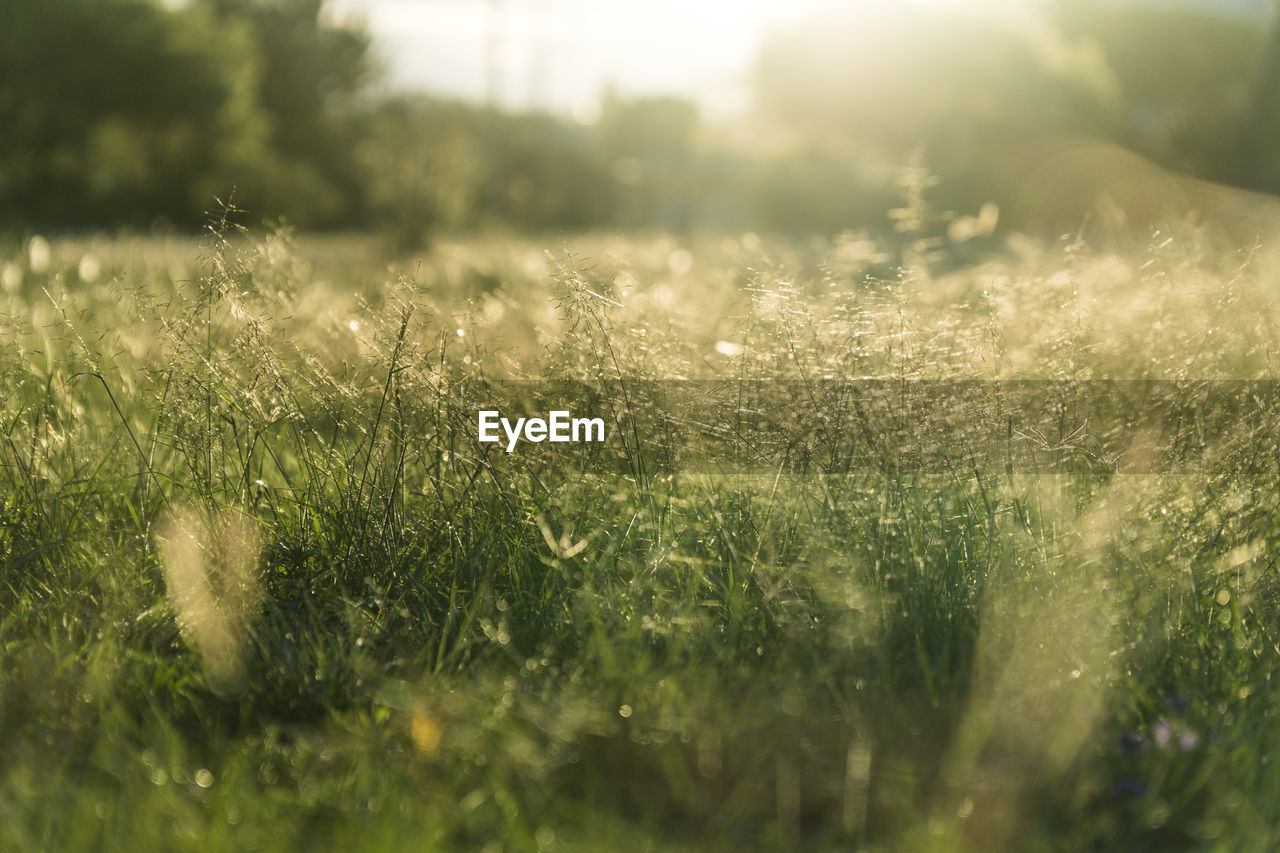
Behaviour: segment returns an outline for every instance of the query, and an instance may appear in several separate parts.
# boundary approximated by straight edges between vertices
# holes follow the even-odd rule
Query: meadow
[[[210,850],[1271,850],[1280,845],[1279,684],[1277,397],[1267,395],[1280,320],[1275,258],[1256,246],[1223,250],[1199,230],[1149,234],[1125,247],[1007,237],[981,251],[910,229],[892,246],[859,234],[807,240],[752,234],[441,237],[423,254],[392,259],[372,238],[294,236],[215,221],[206,239],[70,238],[7,244],[0,259],[0,417],[0,848]],[[800,469],[778,460],[808,421],[782,413],[754,438],[752,461],[652,458],[647,389],[857,380],[924,383],[1037,381],[1083,393],[1104,380],[1255,382],[1257,391],[1225,427],[1201,430],[1195,458],[1178,457],[1157,437],[1124,448],[1148,454],[1126,468],[1101,450],[1119,440],[1087,417],[1064,420],[1059,433],[930,427],[928,465],[870,455],[838,471],[821,454],[855,427],[880,436],[885,412],[804,438],[814,461]],[[476,442],[476,410],[514,386],[597,396],[611,413],[610,451],[512,452]],[[1105,464],[1039,468],[1010,454],[1022,446]]]

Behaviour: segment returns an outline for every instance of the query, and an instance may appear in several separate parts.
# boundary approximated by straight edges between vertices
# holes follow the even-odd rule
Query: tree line
[[[324,0],[0,0],[0,229],[196,226],[219,198],[265,219],[280,217],[305,228],[374,227],[411,242],[433,229],[495,225],[534,230],[601,226],[682,228],[703,225],[785,230],[834,230],[883,219],[906,155],[923,144],[947,204],[972,207],[1018,184],[1017,162],[1038,157],[1035,139],[1105,138],[1180,172],[1266,190],[1279,189],[1280,28],[1176,6],[1057,0],[1036,20],[995,20],[959,13],[844,15],[833,11],[773,33],[761,49],[752,80],[756,107],[747,133],[729,134],[702,121],[693,105],[679,99],[605,96],[598,122],[586,124],[551,114],[510,112],[422,95],[372,96],[376,73],[367,32],[325,15]]]

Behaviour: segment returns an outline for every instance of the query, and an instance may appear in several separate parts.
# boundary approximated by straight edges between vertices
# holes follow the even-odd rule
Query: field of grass
[[[1010,456],[1029,441],[1052,455],[1117,445],[1082,416],[1053,437],[1004,429],[929,434],[930,464],[874,457],[836,471],[821,454],[853,430],[879,437],[885,414],[872,411],[805,439],[816,461],[798,471],[779,455],[807,422],[781,411],[745,466],[651,459],[651,389],[741,384],[899,380],[929,391],[953,382],[1037,379],[1082,393],[1104,380],[1272,380],[1280,311],[1274,264],[1262,253],[1222,254],[1183,234],[1127,254],[1012,239],[995,257],[955,263],[933,246],[890,252],[855,237],[802,242],[749,235],[443,239],[421,258],[389,264],[370,240],[239,233],[222,227],[205,242],[71,239],[7,248],[0,259],[0,433],[0,849],[343,850],[1271,850],[1280,845],[1279,684],[1271,681],[1280,651],[1278,402],[1264,383],[1229,428],[1204,432],[1197,458],[1156,461],[1165,446],[1151,439],[1146,464],[1039,470]],[[612,424],[608,451],[512,452],[476,442],[476,412],[515,381],[595,398]]]

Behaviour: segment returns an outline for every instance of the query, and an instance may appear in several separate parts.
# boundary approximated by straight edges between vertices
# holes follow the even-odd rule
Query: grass
[[[1043,473],[945,431],[927,436],[945,462],[806,469],[668,464],[650,454],[655,392],[783,380],[805,390],[832,379],[1051,380],[1066,388],[1097,380],[1270,380],[1280,308],[1266,257],[1213,253],[1192,234],[1157,238],[1137,257],[1012,240],[997,258],[949,269],[945,245],[894,255],[853,236],[807,242],[756,237],[580,236],[547,254],[536,240],[445,240],[422,260],[388,267],[370,243],[245,236],[223,222],[199,252],[186,242],[57,240],[47,259],[12,245],[4,258],[0,566],[0,849],[465,849],[1272,850],[1280,841],[1280,772],[1276,771],[1277,543],[1274,403],[1260,398],[1239,429],[1212,432],[1200,466]],[[607,452],[507,453],[475,442],[475,410],[514,387],[592,399],[620,423]],[[755,451],[774,461],[806,421],[783,414]],[[877,435],[888,415],[877,409],[841,422]]]

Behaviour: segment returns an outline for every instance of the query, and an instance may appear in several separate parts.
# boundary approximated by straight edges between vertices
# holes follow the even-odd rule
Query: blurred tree
[[[421,98],[402,97],[385,101],[372,107],[363,121],[366,131],[356,148],[356,157],[363,174],[369,223],[386,231],[397,249],[417,249],[436,228],[454,228],[474,224],[479,188],[483,175],[483,153],[479,147],[479,109],[456,103],[443,103]]]
[[[627,99],[610,89],[605,92],[599,121],[595,133],[599,145],[613,156],[627,156],[648,159],[674,159],[689,154],[699,122],[697,109],[693,103],[683,99],[671,97],[646,97]]]
[[[485,153],[484,180],[479,201],[485,218],[529,230],[594,227],[614,223],[617,212],[615,186],[606,165],[590,147],[588,133],[580,126],[541,112],[507,116],[489,109],[483,113],[485,125],[481,146]]]
[[[968,154],[980,152],[1002,136],[1051,133],[1104,127],[1110,120],[1114,90],[1104,61],[1086,45],[1072,43],[1034,18],[905,6],[901,8],[861,9],[848,14],[832,10],[773,33],[762,48],[755,69],[756,106],[767,126],[799,138],[802,145],[821,144],[836,150],[907,152],[924,141],[966,146]]]
[[[252,122],[251,110],[238,115],[223,109],[234,98],[241,69],[253,67],[252,58],[236,38],[211,38],[210,21],[200,15],[173,15],[144,0],[0,0],[0,128],[0,216],[12,223],[47,222],[85,224],[107,220],[132,221],[158,214],[180,216],[191,209],[185,190],[196,175],[215,168],[218,139],[222,134],[247,131],[241,120]]]
[[[1236,128],[1244,128],[1247,148],[1275,122],[1270,115],[1276,94],[1267,95],[1270,74],[1259,72],[1266,41],[1265,29],[1257,17],[1222,15],[1207,4],[1197,7],[1150,3],[1118,5],[1100,0],[1059,0],[1055,10],[1055,21],[1071,38],[1095,45],[1117,86],[1121,108],[1120,120],[1109,138],[1167,167],[1203,178],[1231,182],[1242,180],[1241,140]],[[1255,162],[1247,171],[1258,171],[1257,156],[1244,157]]]
[[[1247,186],[1271,192],[1280,191],[1280,0],[1273,0],[1272,23],[1250,105],[1241,127],[1240,160],[1237,174],[1240,182]]]
[[[950,207],[975,209],[986,201],[1010,202],[1018,195],[1017,175],[1047,138],[1110,132],[1119,115],[1115,85],[1103,58],[1087,44],[1073,41],[1035,17],[994,15],[962,9],[863,5],[853,11],[830,10],[771,34],[761,49],[753,74],[760,147],[798,164],[856,162],[864,194],[884,198],[911,152],[924,144],[929,167],[943,177],[932,201]],[[848,212],[850,225],[871,225],[856,216],[858,206],[839,196],[810,200],[808,208],[834,218]],[[811,177],[818,192],[849,193],[851,181]]]
[[[267,209],[279,210],[295,220],[313,224],[325,224],[358,217],[361,193],[360,179],[353,153],[359,130],[352,122],[352,101],[370,77],[369,36],[364,31],[327,20],[324,0],[198,0],[198,4],[210,10],[228,29],[240,28],[251,40],[261,67],[254,88],[255,101],[269,117],[269,146],[277,158],[277,188],[260,202]],[[254,208],[254,198],[245,203]]]
[[[396,243],[405,249],[420,244],[431,229],[502,225],[533,231],[611,225],[616,219],[618,200],[610,173],[591,146],[586,128],[546,114],[509,114],[490,108],[417,96],[390,99],[371,107],[362,121],[366,131],[357,148],[372,223],[388,230]]]
[[[626,99],[611,89],[605,92],[599,121],[594,130],[594,146],[602,162],[608,164],[622,198],[623,224],[631,226],[659,224],[667,228],[684,229],[690,225],[695,162],[694,143],[700,120],[696,106],[687,100],[671,97],[647,97]]]
[[[944,179],[931,198],[945,207],[970,207],[992,200],[1022,209],[1029,176],[1041,174],[1057,152],[1089,139],[1116,143],[1167,168],[1204,178],[1280,189],[1280,22],[1267,49],[1266,30],[1257,16],[1225,14],[1212,4],[1099,0],[1045,0],[1040,14],[989,14],[958,8],[862,8],[855,14],[828,12],[774,35],[765,44],[756,67],[756,92],[762,139],[773,148],[788,152],[812,150],[854,159],[885,184],[901,167],[905,153],[924,143],[928,165]]]
[[[0,0],[0,213],[0,224],[12,227],[147,224],[160,217],[181,223],[200,222],[216,196],[225,197],[235,189],[237,202],[261,216],[287,215],[303,224],[326,224],[357,213],[359,194],[349,129],[334,108],[333,97],[353,94],[363,79],[367,40],[360,33],[322,23],[319,0],[202,0],[171,8],[151,0]]]

